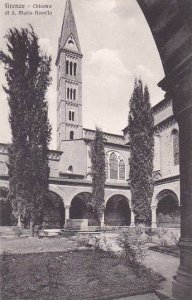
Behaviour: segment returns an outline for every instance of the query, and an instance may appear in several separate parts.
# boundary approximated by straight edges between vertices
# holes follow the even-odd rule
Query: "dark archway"
[[[163,190],[165,191],[160,192],[158,196],[157,196],[159,200],[158,202],[157,209],[156,214],[157,212],[157,226],[166,227],[180,227],[180,211],[179,202],[177,197],[176,194],[171,191],[167,190]]]
[[[93,211],[89,204],[90,200],[91,194],[87,192],[82,192],[75,196],[72,200],[70,210],[70,219],[88,219],[88,225],[93,226],[97,226],[98,224],[94,216]]]
[[[129,226],[131,221],[131,212],[129,206],[128,201],[126,197],[121,195],[113,195],[107,202],[106,207],[104,215],[105,215],[105,225],[116,226]]]
[[[47,196],[45,200],[45,204],[43,212],[43,222],[45,222],[46,226],[46,228],[63,228],[65,223],[65,210],[63,202],[61,197],[55,193],[51,191],[49,191]]]
[[[7,198],[9,191],[8,189],[3,187],[4,188],[0,188],[0,226],[10,226],[11,224],[11,207],[10,203]]]

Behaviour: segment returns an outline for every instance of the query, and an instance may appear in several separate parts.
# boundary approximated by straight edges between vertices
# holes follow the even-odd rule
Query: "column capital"
[[[65,209],[70,209],[71,205],[65,205],[65,207],[64,205]]]
[[[151,205],[151,210],[156,210],[157,209],[157,205],[153,205],[152,207]]]

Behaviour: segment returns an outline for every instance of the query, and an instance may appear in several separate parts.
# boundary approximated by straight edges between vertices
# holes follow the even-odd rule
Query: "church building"
[[[49,228],[63,228],[69,219],[86,219],[89,227],[97,225],[92,213],[87,207],[86,203],[91,195],[92,187],[90,172],[91,165],[90,154],[90,144],[95,136],[95,131],[83,127],[82,107],[83,103],[82,94],[83,83],[82,78],[82,61],[83,57],[74,16],[70,0],[67,0],[61,32],[58,44],[58,49],[56,62],[57,72],[57,115],[57,149],[49,151],[50,176],[49,181],[49,193],[47,199],[47,206],[44,213],[44,221]],[[155,143],[154,170],[153,174],[155,182],[154,192],[151,204],[152,227],[162,226],[167,227],[179,227],[180,188],[179,179],[179,159],[178,126],[173,116],[172,105],[172,100],[166,97],[152,108],[155,122]],[[105,209],[102,221],[102,226],[129,226],[134,224],[134,214],[132,210],[130,189],[128,185],[130,148],[127,127],[125,127],[120,135],[104,132],[104,138],[106,169],[105,200]],[[11,215],[6,208],[6,199],[9,187],[7,163],[8,159],[7,144],[0,143],[0,215],[1,225],[11,225]]]

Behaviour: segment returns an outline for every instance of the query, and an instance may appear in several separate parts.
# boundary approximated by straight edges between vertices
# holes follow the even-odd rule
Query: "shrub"
[[[91,237],[91,235],[89,234],[83,235],[85,234],[79,234],[78,236],[77,234],[76,241],[79,246],[90,246],[89,242]]]
[[[177,245],[179,241],[179,235],[175,233],[177,232],[175,232],[171,231],[171,238],[175,246],[176,245]]]
[[[143,231],[140,227],[141,226],[137,226],[133,228],[129,228],[121,233],[118,239],[118,245],[122,248],[123,252],[123,256],[126,262],[131,265],[136,265],[141,264],[146,254],[146,249],[144,246],[144,242],[141,238],[141,233],[142,235]]]
[[[46,278],[45,285],[47,288],[48,294],[53,297],[52,299],[56,298],[59,287],[59,283],[62,272],[62,267],[63,257],[61,256],[59,256],[55,259],[56,258],[46,253],[43,254],[47,257],[46,263],[45,261],[46,274]]]

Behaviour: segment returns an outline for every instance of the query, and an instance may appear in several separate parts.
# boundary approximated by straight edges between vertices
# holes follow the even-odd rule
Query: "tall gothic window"
[[[112,153],[110,157],[110,178],[113,179],[118,179],[118,161],[117,157],[115,153]]]
[[[108,177],[108,161],[109,160],[105,159],[105,168],[106,180]]]
[[[119,165],[119,178],[120,180],[124,180],[125,178],[125,164],[123,160],[120,160]]]
[[[173,157],[174,165],[178,165],[179,163],[179,134],[177,130],[175,128],[172,132],[172,136],[173,148]]]

